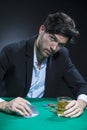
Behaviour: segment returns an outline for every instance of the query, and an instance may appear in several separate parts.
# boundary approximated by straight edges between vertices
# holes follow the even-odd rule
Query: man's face
[[[49,56],[54,54],[60,50],[65,44],[66,46],[67,40],[68,42],[68,37],[66,37],[62,35],[56,34],[52,34],[46,33],[44,29],[40,29],[39,34],[38,41],[37,39],[38,43],[37,41],[37,47],[38,49],[37,50],[39,51],[39,55],[40,55],[44,58],[50,57]]]

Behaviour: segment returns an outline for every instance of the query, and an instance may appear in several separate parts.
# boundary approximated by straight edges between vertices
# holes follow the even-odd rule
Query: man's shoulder
[[[67,61],[65,60],[69,57],[69,53],[67,48],[65,47],[64,47],[61,49],[56,53],[52,56],[54,60],[58,61],[62,60],[65,61]],[[60,59],[61,60],[59,60],[59,59]]]
[[[2,57],[5,56],[10,57],[10,58],[15,56],[16,57],[19,53],[21,55],[25,50],[26,41],[23,40],[15,43],[10,43],[6,45],[0,50],[0,54]]]
[[[63,56],[64,56],[68,55],[69,51],[68,48],[64,47],[58,51],[56,55]]]
[[[68,48],[64,47],[60,50],[60,53],[65,53],[63,54],[68,53]]]
[[[10,43],[4,46],[2,49],[6,50],[10,50],[15,51],[25,48],[27,44],[29,45],[33,43],[36,37],[37,36],[33,36],[28,39],[26,40],[17,41],[19,42]]]
[[[19,41],[14,43],[10,43],[4,46],[2,49],[7,50],[16,50],[21,48],[25,46],[26,42],[25,40],[21,40],[23,41]]]

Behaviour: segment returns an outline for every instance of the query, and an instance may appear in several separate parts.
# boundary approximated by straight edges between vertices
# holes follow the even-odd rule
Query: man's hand
[[[71,118],[79,116],[83,113],[85,108],[86,108],[87,104],[86,102],[81,99],[76,100],[78,101],[74,100],[72,100],[66,107],[66,111],[64,112],[64,116],[67,117],[71,117]]]
[[[28,116],[32,114],[32,112],[29,107],[28,104],[30,103],[28,101],[20,97],[18,97],[8,102],[6,101],[1,102],[0,105],[0,110],[10,114],[12,113],[16,113],[18,115],[24,116]]]

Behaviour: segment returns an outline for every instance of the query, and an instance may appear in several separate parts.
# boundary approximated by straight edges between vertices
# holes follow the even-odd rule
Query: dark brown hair
[[[71,40],[77,37],[78,35],[79,37],[79,32],[76,28],[75,22],[74,21],[71,17],[66,14],[62,12],[57,12],[53,14],[49,14],[43,24],[44,24],[46,30],[44,31],[52,34],[61,34],[69,37],[69,40]]]

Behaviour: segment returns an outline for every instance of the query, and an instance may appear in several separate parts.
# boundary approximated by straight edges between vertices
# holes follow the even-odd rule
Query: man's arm
[[[66,63],[64,75],[64,79],[69,87],[70,88],[73,90],[77,98],[77,100],[73,100],[68,104],[70,105],[67,105],[65,113],[64,112],[65,117],[75,117],[80,116],[83,112],[87,105],[87,83],[83,78],[77,69],[73,63],[72,65],[71,59],[70,59],[68,51],[67,50],[66,59]]]
[[[66,54],[65,52],[66,58],[65,56],[66,60],[65,66],[64,77],[65,82],[66,81],[68,87],[69,85],[70,90],[71,88],[73,92],[74,92],[76,96],[77,97],[82,94],[87,95],[87,83],[79,72],[75,66],[72,62],[69,56],[69,54],[67,50],[66,48]]]

